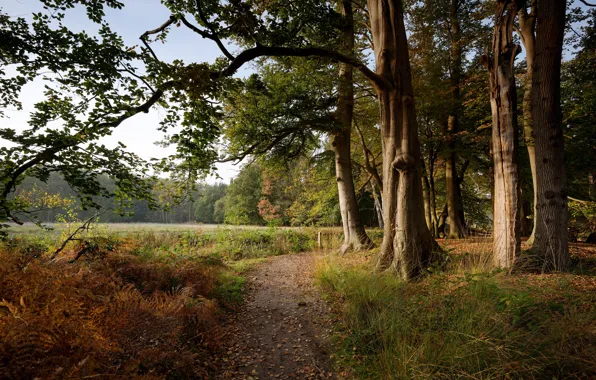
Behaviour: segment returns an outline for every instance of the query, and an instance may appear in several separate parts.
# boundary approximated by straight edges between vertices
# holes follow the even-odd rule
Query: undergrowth
[[[341,366],[353,368],[355,378],[375,379],[462,378],[485,379],[518,378],[595,378],[596,370],[596,283],[593,277],[568,275],[507,275],[501,272],[484,272],[482,260],[478,261],[480,270],[465,270],[460,262],[447,272],[435,273],[418,282],[404,283],[389,273],[374,273],[370,264],[363,261],[360,254],[346,257],[328,257],[320,263],[317,277],[320,285],[331,298],[341,322],[335,334]]]
[[[71,243],[54,261],[49,258],[59,243],[58,238],[45,235],[41,238],[31,235],[12,238],[0,244],[0,378],[81,378],[85,377],[154,378],[204,378],[210,376],[211,364],[219,350],[221,319],[226,309],[235,309],[242,301],[244,282],[243,273],[267,256],[309,250],[313,241],[307,234],[294,231],[243,231],[221,230],[209,232],[141,232],[129,235],[96,234],[87,238],[98,247],[74,262],[70,262],[79,248],[76,242]]]

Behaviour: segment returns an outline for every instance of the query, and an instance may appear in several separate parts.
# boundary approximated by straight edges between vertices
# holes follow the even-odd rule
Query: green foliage
[[[331,226],[341,224],[341,215],[339,211],[338,191],[336,183],[331,178],[335,178],[332,157],[331,155],[322,155],[319,159],[309,162],[305,160],[301,162],[301,170],[296,177],[296,179],[288,190],[295,195],[294,201],[288,210],[288,214],[291,224],[297,226]]]
[[[200,223],[212,224],[213,223],[218,224],[223,222],[223,216],[217,205],[220,200],[224,198],[228,186],[222,183],[219,183],[214,185],[204,185],[198,188],[198,198],[195,204],[195,220]]]
[[[123,74],[124,69],[135,73],[130,62],[144,59],[142,55],[124,46],[122,41],[102,20],[104,1],[86,5],[88,15],[96,22],[101,24],[97,37],[92,37],[83,32],[73,33],[63,23],[64,9],[74,7],[77,1],[46,1],[45,5],[49,12],[33,14],[32,21],[0,14],[0,25],[3,37],[0,76],[0,91],[4,94],[0,107],[14,107],[21,110],[22,105],[18,97],[23,87],[34,80],[43,80],[45,85],[45,100],[37,103],[29,121],[29,128],[21,132],[8,128],[0,129],[0,137],[12,144],[0,148],[1,162],[0,202],[6,217],[16,218],[15,212],[27,211],[8,197],[26,174],[45,181],[51,172],[59,171],[70,185],[81,193],[80,199],[84,207],[96,207],[91,195],[115,196],[124,204],[128,196],[148,198],[150,186],[143,172],[146,167],[136,156],[126,152],[123,145],[111,149],[97,143],[98,139],[108,134],[126,118],[141,111],[135,108],[135,102],[142,101],[145,96],[134,75]],[[110,174],[116,185],[116,191],[109,191],[96,180],[100,173]],[[121,8],[122,4],[115,1],[106,1],[105,6]],[[59,128],[50,127],[50,123],[57,120],[61,123]],[[15,69],[9,73],[3,68],[10,65]]]
[[[593,232],[596,232],[596,202],[590,202],[570,200],[568,204],[569,210],[569,228],[578,232],[578,234],[586,235],[586,236]]]
[[[242,302],[245,283],[245,279],[244,277],[231,274],[227,274],[219,278],[218,286],[214,289],[212,295],[222,301],[225,306],[232,308],[239,306]]]
[[[219,230],[216,239],[215,251],[224,257],[234,260],[260,258],[275,255],[308,251],[314,247],[314,240],[312,236],[304,232],[272,228],[265,230],[231,230],[227,229]]]
[[[258,212],[258,203],[261,198],[262,182],[261,168],[257,165],[249,165],[242,170],[236,178],[232,180],[228,188],[224,199],[225,205],[225,222],[230,224],[239,225],[249,225],[251,224],[262,225],[266,223]]]
[[[593,117],[596,113],[596,12],[592,9],[587,25],[583,28],[585,33],[577,45],[580,50],[573,59],[563,64],[562,71],[562,105],[564,116],[564,124],[566,163],[569,178],[570,194],[582,199],[596,200],[596,173],[594,166],[593,157],[596,157],[596,128]]]
[[[320,133],[332,131],[339,127],[332,114],[337,101],[334,91],[333,72],[334,68],[328,65],[322,65],[316,61],[306,61],[289,58],[276,62],[259,66],[259,74],[253,74],[236,89],[230,92],[224,107],[225,121],[224,134],[228,141],[227,152],[232,158],[240,159],[250,155],[278,162],[290,162],[317,147]]]

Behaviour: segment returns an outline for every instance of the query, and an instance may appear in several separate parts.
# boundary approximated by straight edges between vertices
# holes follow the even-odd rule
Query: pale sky
[[[112,29],[120,35],[128,46],[140,44],[139,36],[147,30],[156,28],[165,22],[171,13],[157,0],[124,0],[125,6],[122,10],[106,9],[106,18]],[[167,156],[172,150],[156,146],[153,142],[161,140],[163,134],[157,131],[161,115],[157,109],[145,114],[139,114],[121,124],[112,135],[100,141],[108,146],[115,146],[119,140],[126,145],[127,149],[146,159]],[[166,61],[181,59],[185,62],[212,62],[221,55],[219,50],[213,41],[205,40],[185,27],[174,27],[168,36],[167,44],[153,43],[152,47],[160,59]],[[27,121],[35,103],[43,98],[42,92],[43,84],[40,80],[26,86],[21,95],[23,110],[6,110],[7,118],[2,119],[3,126],[20,130],[27,128]],[[32,13],[42,11],[41,1],[35,0],[2,0],[0,7],[11,16],[29,18]],[[88,20],[83,7],[79,6],[67,12],[66,25],[74,31],[86,30],[90,34],[95,34],[98,25]],[[217,165],[219,174],[226,183],[237,174],[240,165],[235,166],[231,163]],[[252,72],[249,64],[245,66],[235,75],[244,76]],[[234,46],[227,43],[228,49],[234,52]],[[207,182],[215,182],[216,178],[212,177]]]

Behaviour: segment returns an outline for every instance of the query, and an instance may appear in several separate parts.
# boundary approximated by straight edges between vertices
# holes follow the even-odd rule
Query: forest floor
[[[315,262],[319,252],[304,253],[272,257],[246,274],[247,283],[245,301],[238,312],[229,320],[224,328],[223,346],[225,354],[219,362],[218,378],[248,379],[293,378],[300,379],[337,378],[331,369],[330,341],[331,321],[329,307],[313,285]]]

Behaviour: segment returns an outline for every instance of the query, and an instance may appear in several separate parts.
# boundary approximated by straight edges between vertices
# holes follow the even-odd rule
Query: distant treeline
[[[125,213],[114,211],[120,209],[113,198],[94,197],[94,202],[101,206],[100,210],[107,210],[98,217],[102,222],[125,223],[190,223],[246,225],[272,225],[299,226],[306,225],[333,226],[342,224],[338,203],[337,190],[332,177],[327,176],[325,171],[313,174],[316,178],[307,179],[297,175],[301,169],[286,173],[279,178],[276,172],[274,181],[270,180],[272,173],[256,164],[242,168],[237,178],[233,179],[230,185],[223,183],[208,184],[204,183],[197,184],[196,190],[176,202],[163,190],[155,190],[155,198],[160,207],[151,209],[147,201],[131,199]],[[28,178],[18,187],[17,196],[54,198],[53,202],[37,200],[31,211],[42,223],[54,223],[70,209],[80,220],[87,219],[97,213],[96,209],[82,210],[74,190],[58,174],[52,173],[46,183],[34,178]],[[366,191],[361,191],[357,198],[363,221],[367,226],[378,226],[378,218],[375,212],[372,195]],[[102,176],[98,178],[104,187],[112,188],[113,184],[109,177]],[[56,199],[69,200],[71,202],[56,202]],[[51,203],[58,206],[44,206]]]

